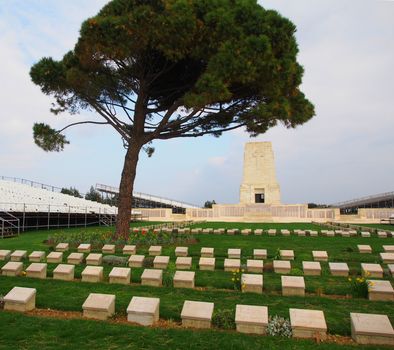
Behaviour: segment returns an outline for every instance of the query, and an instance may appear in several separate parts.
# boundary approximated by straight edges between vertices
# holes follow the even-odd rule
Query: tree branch
[[[95,124],[100,125],[109,124],[108,122],[104,122],[88,121],[81,121],[83,122],[78,122],[72,123],[61,129],[56,132],[60,133],[69,128],[70,127],[77,125],[84,124]]]

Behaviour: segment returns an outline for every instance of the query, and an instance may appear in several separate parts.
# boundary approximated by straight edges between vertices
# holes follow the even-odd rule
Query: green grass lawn
[[[123,315],[132,296],[152,296],[160,298],[160,315],[161,319],[180,321],[180,314],[184,300],[214,301],[216,311],[227,310],[234,312],[236,304],[264,305],[268,306],[270,315],[280,315],[288,318],[288,308],[304,308],[324,310],[330,334],[350,335],[350,312],[362,312],[387,314],[394,323],[394,302],[375,302],[365,299],[345,297],[350,293],[349,283],[345,277],[334,277],[330,275],[327,262],[322,262],[322,277],[310,276],[305,277],[307,297],[281,297],[280,276],[270,271],[264,271],[264,295],[236,292],[231,281],[232,273],[223,271],[223,264],[228,248],[242,248],[242,264],[246,264],[246,260],[252,257],[254,248],[264,248],[268,250],[268,258],[264,263],[268,266],[279,249],[294,249],[296,258],[292,263],[293,269],[291,274],[302,274],[302,261],[312,261],[312,250],[328,250],[329,261],[348,262],[352,274],[360,275],[360,262],[380,262],[379,253],[383,251],[382,244],[391,244],[391,239],[351,237],[318,237],[278,236],[206,235],[197,235],[197,242],[189,246],[189,254],[193,259],[193,268],[196,272],[196,289],[175,289],[169,286],[157,288],[139,285],[142,268],[132,268],[132,285],[126,286],[107,283],[107,276],[112,266],[104,265],[105,279],[103,283],[64,282],[50,279],[56,264],[48,264],[48,280],[42,280],[20,277],[10,277],[0,276],[0,294],[5,294],[14,286],[37,287],[37,307],[65,310],[81,311],[81,306],[90,292],[116,294],[116,311]],[[20,237],[0,240],[0,249],[24,249],[28,251],[39,250],[50,251],[50,247],[44,243],[48,236],[48,231],[23,233]],[[60,325],[63,321],[70,329],[80,322],[85,322],[87,328],[105,328],[104,333],[113,328],[126,326],[109,324],[102,322],[37,319],[55,334],[58,327],[58,337],[64,331]],[[180,339],[181,349],[187,344],[189,331],[176,329],[170,330],[147,329],[140,327],[131,327],[129,332],[154,336],[164,331],[160,344],[174,333],[174,337]],[[201,247],[215,247],[216,271],[200,271],[197,266]],[[263,337],[261,347],[265,344],[271,348],[285,347],[289,349],[295,346],[308,349],[311,343]],[[258,224],[216,223],[208,223],[204,227],[251,228],[273,228],[273,224]],[[255,337],[230,333],[236,345],[245,343],[245,349],[255,343]],[[211,341],[221,345],[228,333],[208,331],[206,335],[207,345]],[[18,324],[28,323],[28,317],[1,312],[0,319],[2,325],[8,317],[18,319]],[[305,229],[319,229],[312,225],[302,224],[278,224],[274,228]],[[356,244],[370,244],[374,254],[359,254]],[[164,246],[162,255],[170,255],[171,266],[175,263],[174,246]],[[78,280],[85,265],[76,266],[75,276]],[[137,253],[148,255],[148,247],[138,247]],[[97,227],[85,229],[89,231],[100,230],[104,233],[110,229]],[[127,341],[122,337],[114,346],[122,347]],[[68,346],[84,348],[77,343],[68,343],[75,340],[67,339]],[[45,350],[44,338],[36,338],[36,345],[42,342]],[[325,344],[323,348],[337,348],[332,344]],[[384,279],[394,281],[386,272]],[[153,348],[154,342],[146,344],[146,348]],[[194,343],[186,348],[194,349],[195,344],[205,343]],[[35,348],[29,343],[24,349]],[[71,229],[63,232],[74,232],[78,229]],[[30,264],[25,260],[25,268]],[[128,345],[138,347],[137,343]],[[234,345],[234,349],[241,348]]]
[[[339,345],[332,343],[325,343],[317,344],[311,341],[262,336],[246,335],[228,331],[175,329],[145,327],[86,320],[64,320],[26,316],[16,313],[0,312],[0,322],[1,326],[0,339],[0,350],[14,349],[35,350],[46,350],[53,349],[62,350],[77,349],[81,350],[102,349],[121,350],[140,349],[198,350],[207,349],[235,350],[248,349],[291,350],[297,349],[301,350],[355,350],[389,349],[386,347],[370,346]]]

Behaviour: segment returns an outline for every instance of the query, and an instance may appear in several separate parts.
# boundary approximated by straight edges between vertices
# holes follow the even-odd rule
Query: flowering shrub
[[[373,282],[367,280],[367,277],[371,274],[367,271],[364,277],[352,277],[354,278],[349,277],[348,280],[350,283],[351,294],[355,297],[366,298],[368,297],[368,292],[369,286],[373,286]]]
[[[279,316],[276,315],[272,317],[269,317],[269,319],[267,327],[267,334],[271,336],[280,336],[289,338],[292,337],[292,330],[291,325],[289,320]]]
[[[244,269],[241,270],[239,269],[232,271],[232,276],[231,281],[233,282],[233,286],[234,290],[242,290],[243,286],[242,283],[241,276],[244,271]]]

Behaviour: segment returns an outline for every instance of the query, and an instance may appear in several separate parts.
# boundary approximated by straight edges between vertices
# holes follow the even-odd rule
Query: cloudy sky
[[[277,10],[296,24],[300,52],[299,60],[305,69],[303,90],[316,107],[316,117],[308,123],[291,131],[279,125],[256,140],[272,142],[276,159],[276,169],[284,203],[330,203],[366,195],[394,190],[394,1],[363,0],[267,0],[259,2],[265,7]],[[59,127],[73,121],[75,117],[65,115],[56,118],[49,113],[51,99],[45,96],[31,82],[28,73],[31,65],[45,55],[58,59],[75,44],[81,22],[98,11],[107,0],[1,0],[0,8],[0,175],[25,178],[61,187],[75,186],[84,192],[93,184],[100,183],[118,186],[124,154],[120,139],[112,130],[101,126],[83,126],[66,131],[71,144],[61,153],[46,153],[34,145],[31,127],[35,121],[43,121]],[[243,144],[251,139],[242,131],[235,131],[218,139],[209,136],[193,140],[174,140],[155,143],[156,151],[152,158],[142,156],[139,164],[135,190],[185,201],[201,205],[205,200],[214,199],[220,203],[238,203],[242,173]]]

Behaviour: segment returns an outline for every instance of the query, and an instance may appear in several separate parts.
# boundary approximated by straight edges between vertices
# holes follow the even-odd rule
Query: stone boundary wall
[[[229,222],[306,222],[319,221],[323,222],[336,220],[340,219],[339,209],[330,208],[324,209],[308,209],[307,204],[281,205],[258,205],[254,204],[248,205],[237,204],[235,205],[215,205],[210,209],[187,209],[185,214],[172,214],[171,209],[134,209],[142,212],[143,217],[153,221],[183,221],[188,220],[197,221],[220,222],[218,221]]]
[[[389,217],[394,215],[394,208],[362,208],[358,209],[358,215],[361,219],[374,220],[379,222],[381,218],[382,219],[388,219]]]

